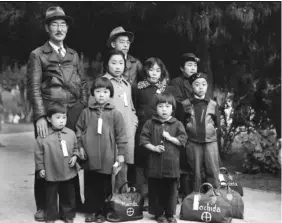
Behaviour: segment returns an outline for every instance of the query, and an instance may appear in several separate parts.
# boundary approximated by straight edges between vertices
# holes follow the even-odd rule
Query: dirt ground
[[[33,193],[34,174],[33,145],[34,141],[33,132],[23,132],[17,133],[0,133],[0,142],[6,146],[0,148],[0,179],[2,179],[2,183],[0,185],[0,196],[1,200],[0,209],[0,223],[34,223],[33,215],[35,211],[35,205]],[[269,192],[248,188],[242,183],[244,187],[244,195],[243,199],[245,204],[245,220],[233,219],[231,223],[241,223],[245,222],[252,223],[264,223],[268,222],[275,223],[281,222],[281,194],[277,193]],[[143,220],[135,221],[136,223],[155,222],[149,214],[145,211]],[[74,222],[76,223],[80,223],[84,222],[84,215],[78,212]],[[176,217],[179,223],[189,222],[179,220],[180,205],[178,205]],[[10,127],[15,130],[15,126]],[[61,221],[56,221],[56,223],[63,222]],[[29,130],[32,129],[29,125]]]

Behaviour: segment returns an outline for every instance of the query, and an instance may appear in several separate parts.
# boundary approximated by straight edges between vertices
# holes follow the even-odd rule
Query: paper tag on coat
[[[61,146],[63,153],[64,157],[68,157],[68,152],[66,142],[67,141],[63,140],[61,142]]]
[[[225,181],[223,174],[219,174],[219,180],[222,181],[220,182]]]
[[[193,210],[198,210],[199,208],[199,198],[200,200],[199,194],[195,194],[197,195],[194,195],[193,208]]]
[[[98,118],[98,123],[97,132],[98,134],[102,134],[102,129],[103,119],[102,118]]]
[[[124,104],[127,108],[128,106],[128,102],[126,92],[124,92],[124,98],[123,96],[124,100]]]

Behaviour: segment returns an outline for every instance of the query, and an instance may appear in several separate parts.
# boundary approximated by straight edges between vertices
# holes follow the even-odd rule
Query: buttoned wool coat
[[[124,121],[122,115],[112,104],[108,103],[102,107],[97,104],[93,103],[83,110],[80,116],[76,125],[77,132],[76,133],[78,140],[78,146],[84,148],[86,152],[87,156],[87,160],[81,164],[82,168],[89,170],[93,170],[105,174],[112,174],[112,167],[115,161],[117,155],[124,155],[127,150],[127,134]],[[102,120],[101,135],[98,131],[98,120],[100,117]]]
[[[180,150],[185,148],[185,145],[187,141],[187,135],[183,125],[180,121],[173,117],[163,123],[158,117],[154,116],[154,117],[146,122],[143,127],[140,137],[140,145],[143,146],[147,144],[151,144],[155,146],[160,145],[164,145],[165,151],[161,153],[150,151],[149,150],[148,170],[148,177],[153,178],[180,178],[180,165],[179,160]],[[172,136],[177,138],[181,144],[181,146],[178,146],[164,139],[162,134],[165,129],[168,133]]]
[[[46,115],[46,110],[50,102],[61,102],[71,107],[80,102],[84,105],[87,105],[88,99],[88,93],[86,81],[84,79],[81,74],[79,66],[79,58],[77,52],[65,45],[66,53],[63,59],[50,45],[48,41],[42,46],[37,48],[31,52],[27,67],[27,93],[33,109],[33,116],[35,121]]]
[[[53,129],[49,128],[47,137],[43,138],[38,136],[37,139],[34,152],[35,156],[35,165],[36,171],[45,170],[46,174],[45,181],[65,181],[73,178],[77,175],[77,171],[76,167],[69,167],[69,161],[73,155],[79,156],[77,145],[77,139],[75,133],[70,128],[65,127],[60,131],[54,131]],[[68,156],[64,156],[63,151],[61,145],[60,138],[65,141],[68,153]],[[59,132],[61,133],[61,137],[58,136]]]
[[[109,102],[114,105],[117,110],[120,111],[123,117],[125,124],[127,133],[128,147],[125,154],[125,162],[129,164],[133,164],[134,162],[134,154],[135,138],[135,134],[138,124],[138,120],[132,99],[132,91],[130,83],[126,81],[122,76],[121,79],[114,78],[114,77],[107,73],[103,76],[111,80],[112,85],[113,83],[114,91],[114,97],[110,98]]]

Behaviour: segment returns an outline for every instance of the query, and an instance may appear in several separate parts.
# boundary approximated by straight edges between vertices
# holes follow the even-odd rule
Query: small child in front
[[[105,207],[104,209],[105,200],[112,192],[112,184],[111,177],[114,169],[112,165],[117,164],[121,167],[124,160],[124,156],[127,149],[127,134],[124,120],[121,114],[110,101],[114,94],[114,88],[110,80],[105,77],[100,77],[95,80],[91,88],[91,94],[96,100],[89,104],[88,107],[83,110],[76,124],[78,143],[80,149],[81,157],[86,158],[85,162],[81,164],[83,169],[85,170],[85,212],[86,210],[85,222],[94,222],[101,223],[105,221]]]
[[[174,97],[169,93],[163,93],[155,96],[154,101],[154,106],[158,114],[154,116],[144,124],[140,137],[140,145],[150,150],[148,162],[148,182],[149,204],[149,213],[155,216],[156,221],[159,223],[176,223],[174,216],[177,200],[177,192],[178,178],[180,177],[179,158],[180,149],[184,149],[187,139],[186,132],[182,123],[175,118],[171,116],[174,109],[175,111],[176,103]]]
[[[75,167],[78,155],[79,155],[77,147],[77,141],[75,133],[70,129],[66,127],[67,115],[66,116],[67,107],[60,103],[53,103],[48,107],[47,114],[47,118],[49,127],[48,132],[48,136],[44,138],[37,136],[37,143],[35,149],[35,159],[36,171],[39,171],[39,176],[45,179],[46,195],[45,193],[46,201],[46,210],[45,217],[47,223],[52,223],[59,218],[57,200],[59,194],[60,217],[64,219],[64,222],[72,223],[75,216],[75,190],[73,178],[77,175],[77,171]]]
[[[190,107],[187,109],[186,132],[187,130],[188,140],[186,146],[186,153],[191,163],[194,176],[194,191],[198,191],[202,183],[205,182],[211,183],[215,189],[219,189],[219,158],[217,136],[217,131],[220,127],[220,115],[217,103],[209,98],[206,93],[208,88],[207,75],[199,72],[194,74],[189,77],[189,81],[193,89],[193,96]],[[202,179],[202,175],[201,173],[204,166],[204,171],[205,179]]]

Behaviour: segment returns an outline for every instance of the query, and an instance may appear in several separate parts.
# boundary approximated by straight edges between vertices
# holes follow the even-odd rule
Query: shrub
[[[281,166],[279,162],[279,152],[280,148],[278,146],[275,132],[272,130],[259,130],[257,131],[253,130],[248,134],[240,134],[240,140],[244,150],[244,158],[243,167],[247,173],[254,173],[265,172],[277,174],[281,174]]]

